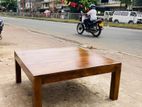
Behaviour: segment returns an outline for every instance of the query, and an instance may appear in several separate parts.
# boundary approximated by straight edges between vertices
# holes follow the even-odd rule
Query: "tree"
[[[86,11],[90,4],[96,4],[97,6],[97,1],[99,0],[67,0],[67,4],[68,4],[72,12],[77,13],[81,11]]]
[[[120,0],[120,5],[125,4],[126,8],[132,4],[132,1],[130,0]]]
[[[120,3],[131,4],[131,0],[119,0],[122,2]]]
[[[6,8],[6,10],[7,10],[10,11],[8,10],[16,11],[17,7],[17,0],[1,0],[1,1],[0,5]]]
[[[98,0],[80,0],[80,4],[81,3],[87,8],[88,8],[90,4],[94,4],[97,5]]]
[[[133,5],[136,6],[142,6],[142,1],[140,0],[133,0]]]

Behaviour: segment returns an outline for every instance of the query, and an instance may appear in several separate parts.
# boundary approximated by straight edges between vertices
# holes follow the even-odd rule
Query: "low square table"
[[[15,51],[14,53],[15,59],[16,79],[16,83],[21,83],[21,67],[29,79],[32,83],[33,97],[32,95],[33,101],[33,107],[42,107],[41,88],[43,84],[48,83],[57,82],[67,80],[84,77],[94,75],[107,73],[111,73],[110,95],[110,99],[115,100],[119,99],[118,98],[119,87],[120,81],[121,67],[121,63],[108,58],[106,58],[95,52],[95,50],[89,50],[81,48],[75,47],[68,47],[64,48],[53,48],[36,50],[22,51]]]

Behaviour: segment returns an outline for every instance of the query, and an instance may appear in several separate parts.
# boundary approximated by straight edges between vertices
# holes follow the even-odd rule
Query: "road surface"
[[[84,33],[83,35],[78,35],[76,31],[76,24],[63,23],[59,22],[44,21],[40,20],[25,19],[19,18],[15,18],[3,17],[5,24],[8,24],[17,25],[17,26],[26,28],[29,30],[39,33],[44,33],[58,38],[68,40],[72,42],[75,42],[82,45],[87,45],[92,46],[95,48],[105,50],[111,50],[120,52],[136,56],[141,57],[142,57],[142,30],[138,30],[128,29],[119,28],[105,27],[100,37],[98,38],[96,38],[92,37],[92,35],[88,33]]]

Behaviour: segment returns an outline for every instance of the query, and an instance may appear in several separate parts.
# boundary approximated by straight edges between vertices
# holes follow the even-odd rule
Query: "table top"
[[[34,76],[38,76],[52,74],[62,72],[68,72],[76,70],[76,71],[79,70],[104,66],[120,63],[118,62],[108,58],[106,58],[95,52],[95,50],[89,50],[81,48],[75,47],[65,47],[63,48],[57,48],[41,49],[37,50],[21,51],[17,51],[15,52],[18,57],[26,67],[31,73]]]

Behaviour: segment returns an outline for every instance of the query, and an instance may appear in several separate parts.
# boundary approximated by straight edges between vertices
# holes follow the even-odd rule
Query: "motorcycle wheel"
[[[78,23],[77,28],[77,32],[78,34],[82,34],[84,31],[84,25],[82,23]]]
[[[94,29],[97,29],[93,32],[91,32],[94,37],[99,37],[101,33],[102,30],[101,27],[97,26],[95,26],[96,28]]]

